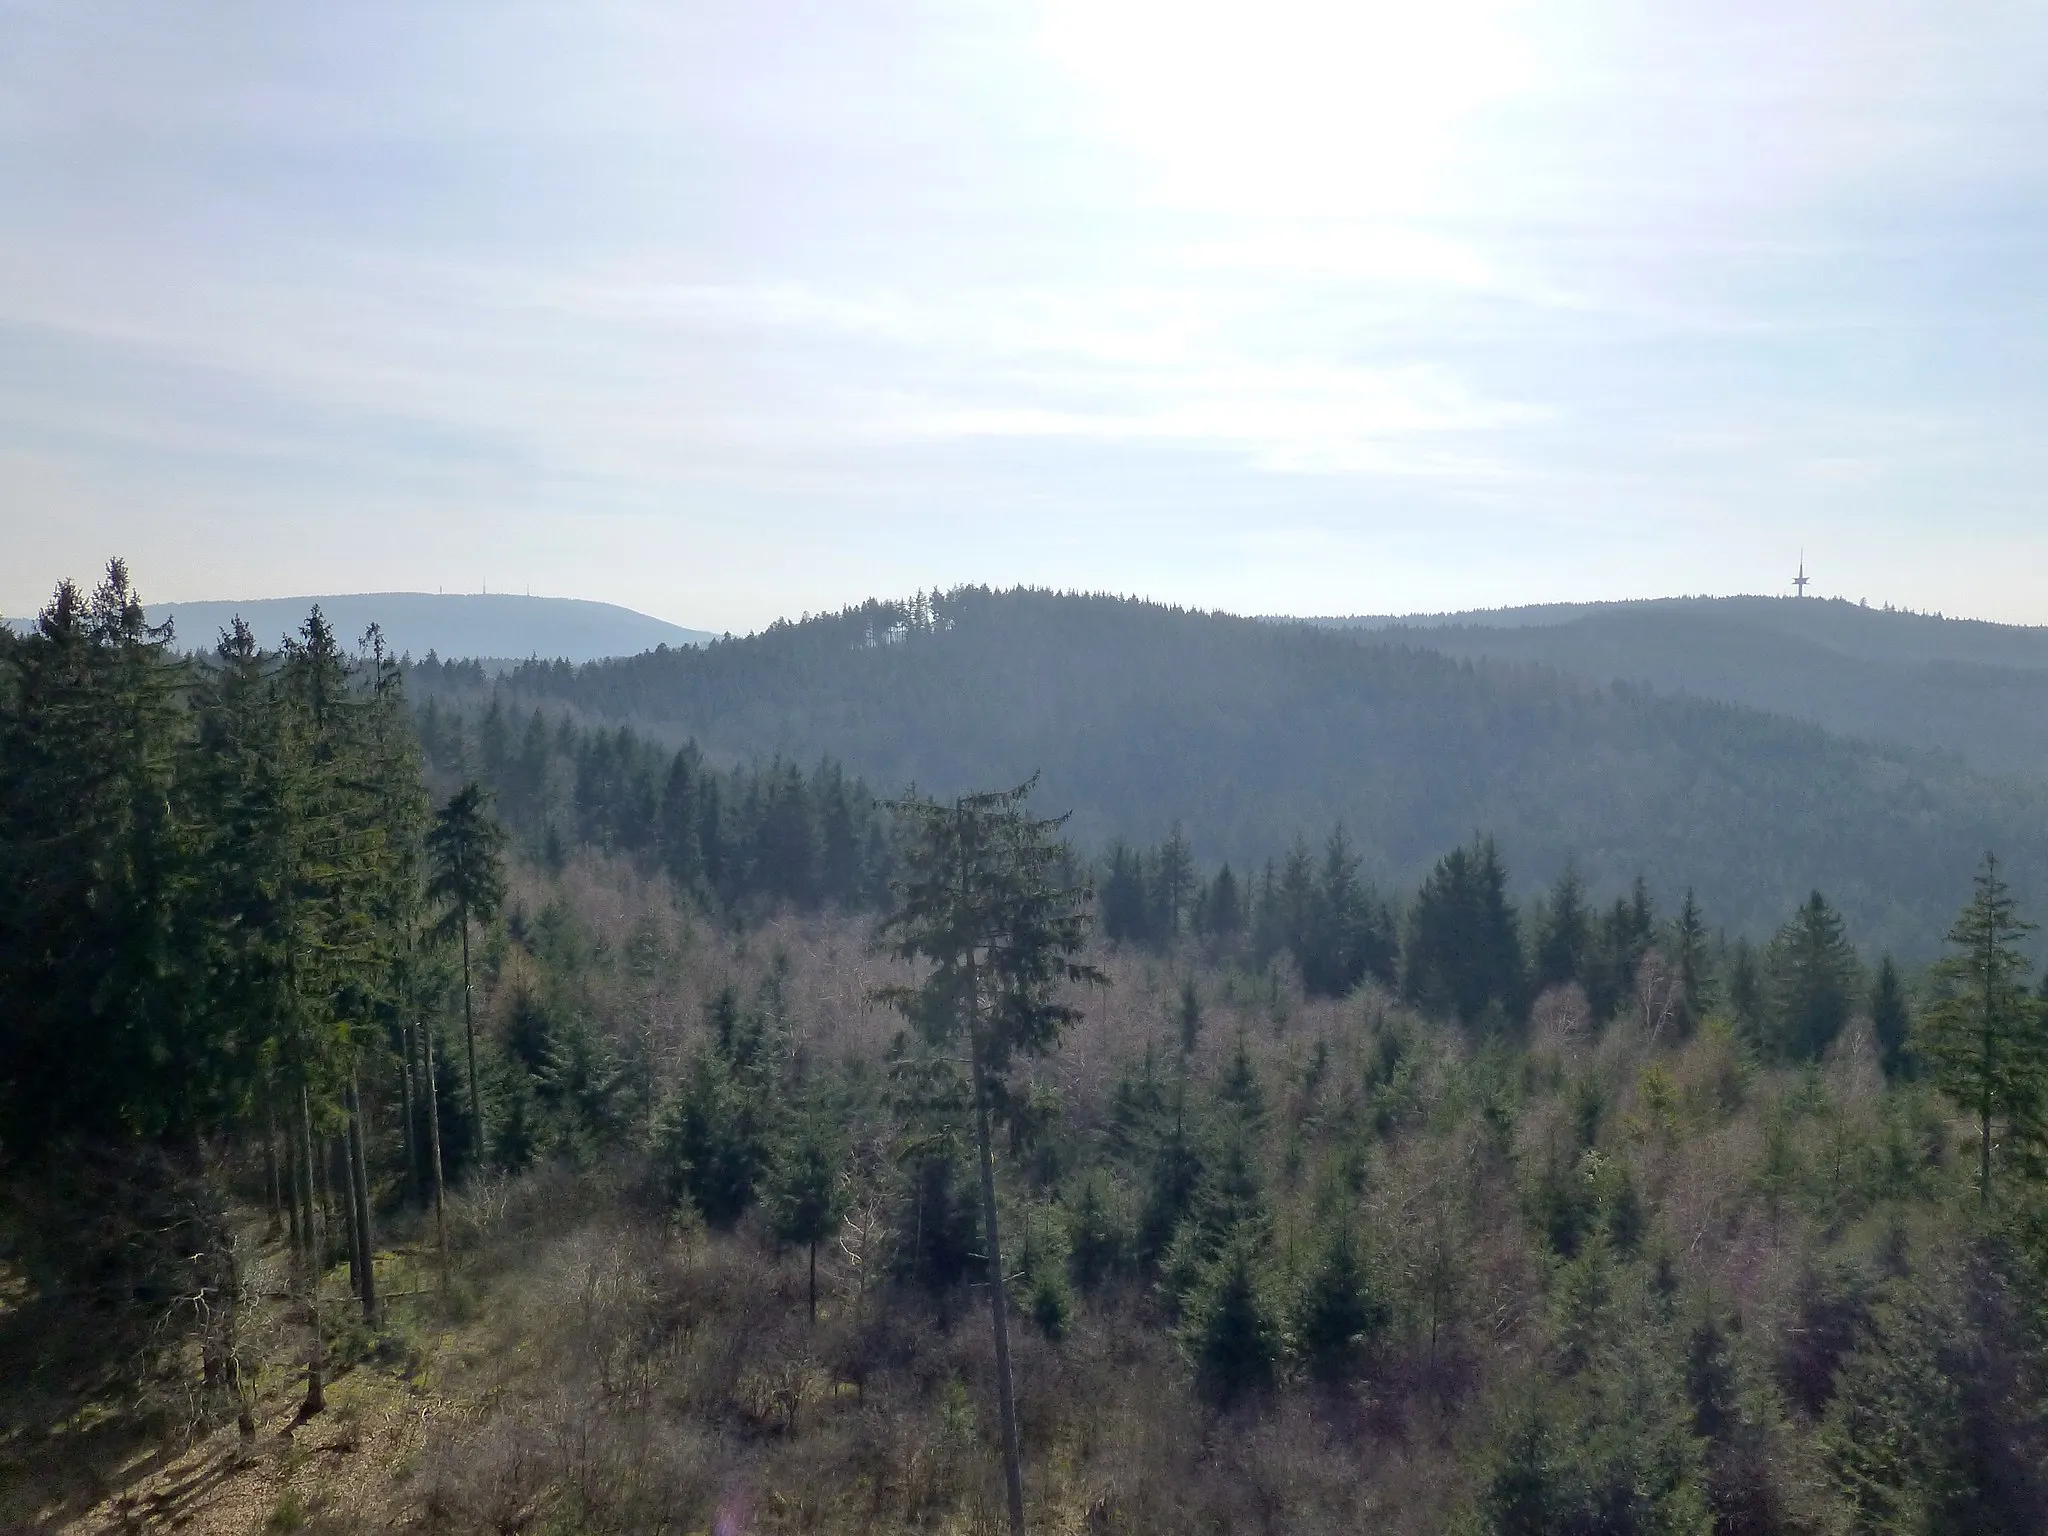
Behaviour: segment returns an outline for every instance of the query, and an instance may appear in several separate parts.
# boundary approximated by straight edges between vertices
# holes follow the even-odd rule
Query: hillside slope
[[[316,603],[343,638],[352,643],[374,622],[382,627],[388,643],[400,654],[507,658],[546,657],[579,662],[709,641],[710,633],[686,629],[617,605],[578,599],[496,594],[375,593],[150,605],[151,623],[174,622],[177,642],[187,649],[207,649],[238,614],[267,645],[297,628]]]
[[[1733,598],[1669,600],[1523,609],[1394,620],[1321,621],[1467,658],[1483,657],[1548,666],[1597,682],[1623,679],[1793,716],[1844,734],[1929,750],[1953,751],[1989,772],[2048,778],[2048,629],[1998,625],[1866,608],[1842,601]]]
[[[692,736],[716,758],[829,753],[879,787],[914,783],[939,793],[1042,775],[1042,804],[1074,813],[1073,833],[1089,847],[1116,835],[1151,840],[1182,820],[1202,857],[1252,863],[1343,819],[1377,878],[1407,887],[1442,850],[1481,829],[1498,833],[1521,885],[1547,880],[1572,856],[1599,888],[1616,889],[1640,869],[1667,898],[1695,884],[1718,920],[1764,930],[1816,885],[1844,906],[1862,941],[1927,953],[1937,942],[1986,846],[2003,850],[2023,891],[2048,888],[2048,819],[2040,791],[1984,777],[1956,761],[1853,742],[1762,712],[1626,687],[1589,687],[1542,670],[1454,659],[1405,641],[1197,613],[1120,599],[964,589],[920,614],[882,603],[705,647],[571,667],[525,666],[504,681],[524,705],[570,704],[587,717],[632,723],[677,741]]]

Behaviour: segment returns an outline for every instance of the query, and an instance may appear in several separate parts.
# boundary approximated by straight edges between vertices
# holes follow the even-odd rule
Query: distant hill
[[[373,622],[379,624],[393,650],[423,658],[430,650],[444,657],[543,658],[581,662],[672,647],[699,645],[713,638],[709,633],[680,627],[614,604],[576,599],[493,594],[374,593],[150,605],[150,622],[173,621],[180,648],[207,649],[239,613],[265,645],[275,645],[283,634],[296,630],[316,603],[341,636],[352,644]]]
[[[2030,777],[2048,777],[2048,628],[2009,626],[1870,608],[1842,601],[1750,597],[1545,606],[1448,615],[1317,620],[1320,625],[1360,629],[1462,658],[1486,658],[1547,666],[1599,683],[1623,678],[1671,691],[1762,708],[1877,741],[1959,754],[1981,769]]]
[[[1765,932],[1817,885],[1848,912],[1860,941],[1927,954],[1968,892],[1970,871],[1987,846],[2000,849],[2024,892],[2048,896],[2048,799],[2040,788],[1983,776],[1958,760],[1844,739],[1809,724],[1717,702],[1583,683],[1547,670],[1442,655],[1416,633],[1362,634],[1176,610],[1131,600],[967,589],[921,613],[881,602],[707,647],[565,667],[519,667],[499,685],[515,707],[572,708],[589,720],[628,722],[675,742],[693,736],[714,759],[830,753],[884,791],[911,783],[942,793],[1042,776],[1041,805],[1073,812],[1073,834],[1091,848],[1114,836],[1154,840],[1179,818],[1205,860],[1263,861],[1301,832],[1316,842],[1342,817],[1378,879],[1405,891],[1443,850],[1482,829],[1498,833],[1521,887],[1549,881],[1573,855],[1596,887],[1615,892],[1640,869],[1667,901],[1694,884],[1717,921]]]

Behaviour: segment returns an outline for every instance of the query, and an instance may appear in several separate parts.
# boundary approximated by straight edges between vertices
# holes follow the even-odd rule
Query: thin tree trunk
[[[1021,1460],[1007,1322],[1006,1286],[1002,1263],[993,1164],[988,1087],[978,1042],[973,1051],[977,1144],[996,1360],[1002,1449],[1011,1536],[1024,1536],[1024,1515]]]
[[[288,1115],[282,1163],[282,1171],[285,1187],[288,1228],[287,1236],[294,1263],[301,1261],[304,1254],[301,1214],[299,1164],[294,1123]]]
[[[307,1250],[314,1258],[309,1268],[307,1294],[311,1339],[308,1359],[306,1395],[300,1410],[301,1420],[323,1412],[326,1365],[320,1298],[322,1266],[320,1221],[313,1189],[313,1168],[310,1104],[303,1087],[300,1098],[300,1141],[305,1180]]]
[[[817,1243],[814,1238],[809,1245],[809,1318],[811,1326],[815,1328],[817,1309]]]
[[[242,1371],[239,1356],[239,1310],[242,1280],[238,1253],[232,1231],[227,1234],[225,1249],[227,1284],[225,1335],[227,1381],[236,1398],[238,1437],[245,1445],[254,1439],[257,1432],[254,1398]]]
[[[275,1241],[283,1229],[282,1201],[273,1112],[266,1099],[263,1138],[263,1153],[269,1213],[266,1240]]]
[[[351,1183],[361,1282],[359,1291],[364,1321],[374,1328],[378,1323],[379,1308],[374,1267],[374,1245],[368,1189],[367,1162],[365,1146],[366,1128],[358,1080],[352,1071],[349,1089],[349,1140]]]
[[[483,1118],[481,1112],[474,1029],[468,922],[466,915],[462,924],[462,955],[464,990],[464,1013],[474,1158],[477,1166],[482,1166],[485,1143]]]
[[[418,1127],[416,1115],[415,1078],[416,1069],[414,1027],[409,1019],[401,1022],[401,1106],[403,1130],[402,1148],[406,1171],[405,1184],[405,1198],[407,1206],[416,1210],[420,1203],[421,1187]]]
[[[344,1124],[341,1136],[327,1138],[323,1150],[330,1202],[329,1221],[338,1220],[342,1229],[351,1296],[361,1297],[360,1259],[361,1255],[353,1179],[353,1161],[350,1149],[350,1130],[346,1114],[346,1098],[344,1094]]]
[[[435,1218],[441,1290],[446,1294],[449,1271],[442,1154],[437,1089],[435,1075],[432,1027],[422,1025],[421,1029],[425,1069],[424,1085],[427,1102],[430,1139],[431,1179]]]
[[[1982,1039],[1984,1054],[1980,1101],[1980,1204],[1988,1204],[1991,1184],[1991,1131],[1996,1063],[1993,981],[1996,935],[1987,918],[1984,956],[1981,962],[1984,984]]]

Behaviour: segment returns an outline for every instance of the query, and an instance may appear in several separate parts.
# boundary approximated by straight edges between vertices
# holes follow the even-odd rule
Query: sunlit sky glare
[[[1491,0],[605,3],[0,0],[0,611],[19,614],[118,551],[160,600],[388,589],[507,590],[601,598],[714,630],[966,581],[1114,590],[1251,613],[1424,611],[1538,601],[1785,589],[1802,549],[1820,592],[2025,622],[2048,623],[2048,17],[2040,0]]]

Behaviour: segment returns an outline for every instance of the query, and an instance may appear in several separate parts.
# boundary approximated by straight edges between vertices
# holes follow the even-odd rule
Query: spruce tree
[[[1997,856],[1987,853],[1975,879],[1976,893],[1947,936],[1955,952],[1933,967],[1943,993],[1922,1015],[1916,1045],[1938,1088],[1978,1122],[1980,1200],[1988,1203],[1992,1194],[1994,1127],[2003,1122],[2013,1143],[2039,1139],[2043,1124],[2044,1095],[2048,1095],[2048,1028],[2029,986],[2030,964],[2017,946],[2036,926],[2020,917],[2010,889],[1999,873]]]
[[[1077,957],[1088,930],[1087,893],[1056,878],[1063,861],[1056,820],[1033,818],[1026,809],[1031,782],[1016,789],[965,796],[947,805],[913,797],[892,807],[904,835],[897,909],[882,926],[884,939],[895,958],[929,967],[922,984],[883,992],[935,1051],[965,1046],[971,1077],[973,1135],[979,1168],[1009,1515],[1013,1536],[1025,1529],[1021,1471],[993,1159],[993,1123],[1009,1104],[1008,1073],[1016,1056],[1046,1054],[1079,1012],[1058,996],[1061,984],[1102,979]]]
[[[1839,916],[1819,891],[1815,891],[1774,939],[1765,957],[1769,1015],[1777,1053],[1793,1061],[1818,1060],[1848,1021],[1858,990],[1858,965]]]
[[[1301,1355],[1311,1375],[1330,1385],[1355,1376],[1371,1343],[1389,1321],[1388,1307],[1376,1292],[1363,1258],[1356,1224],[1347,1213],[1335,1213],[1326,1218],[1300,1300],[1296,1328]]]
[[[1707,947],[1708,938],[1703,916],[1693,890],[1688,886],[1680,911],[1673,922],[1671,931],[1672,957],[1678,996],[1678,1015],[1681,1031],[1689,1035],[1710,1009],[1714,1001],[1712,976]]]
[[[427,895],[443,909],[437,935],[460,940],[468,1084],[473,1137],[480,1148],[484,1144],[481,1099],[476,1057],[470,941],[472,925],[493,919],[504,899],[503,831],[489,813],[488,796],[474,780],[455,793],[439,812],[425,840],[431,866]]]
[[[1908,1043],[1912,1028],[1910,1007],[1901,975],[1893,958],[1887,954],[1882,958],[1872,986],[1869,1004],[1874,1038],[1884,1073],[1889,1080],[1909,1075]]]
[[[1273,1386],[1286,1351],[1283,1327],[1259,1244],[1246,1232],[1228,1238],[1216,1258],[1207,1265],[1188,1303],[1180,1337],[1205,1394],[1220,1407],[1228,1408]]]
[[[843,1138],[824,1112],[815,1108],[798,1117],[790,1133],[782,1139],[768,1174],[766,1204],[777,1238],[808,1249],[809,1320],[815,1325],[817,1314],[817,1247],[837,1230],[847,1201],[843,1176],[847,1154]]]
[[[1537,938],[1534,981],[1539,990],[1582,980],[1592,940],[1592,919],[1586,905],[1583,884],[1575,863],[1569,861],[1548,893]]]

